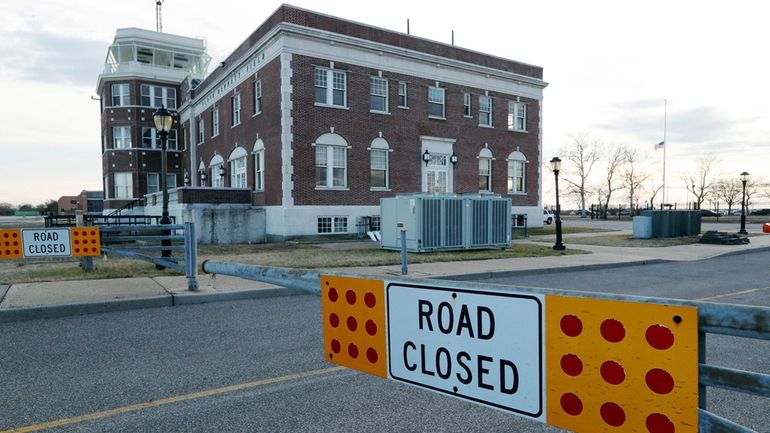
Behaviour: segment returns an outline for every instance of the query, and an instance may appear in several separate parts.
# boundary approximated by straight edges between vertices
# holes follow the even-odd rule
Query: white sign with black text
[[[387,304],[389,375],[393,379],[490,406],[544,422],[544,300],[542,295],[505,291],[481,291],[391,283],[386,282]]]
[[[60,229],[22,229],[22,233],[23,253],[24,257],[72,256],[69,228],[62,228]]]

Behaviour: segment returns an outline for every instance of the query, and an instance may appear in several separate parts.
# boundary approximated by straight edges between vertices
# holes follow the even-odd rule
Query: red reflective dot
[[[615,403],[609,402],[603,404],[600,409],[600,414],[602,418],[608,425],[616,427],[624,424],[626,418],[623,409]]]
[[[336,302],[338,298],[338,294],[335,288],[330,288],[328,292],[328,297],[331,302]]]
[[[333,339],[331,342],[331,347],[333,352],[335,353],[339,353],[341,349],[340,343],[337,339]]]
[[[7,233],[3,233],[3,237],[6,238],[10,237],[9,236],[9,234]]]
[[[647,386],[654,392],[660,394],[666,394],[671,392],[674,387],[674,381],[671,375],[666,371],[658,368],[650,370],[646,375],[645,379]]]
[[[662,414],[658,413],[653,413],[647,417],[646,422],[646,426],[649,433],[675,433],[675,426],[668,417]]]
[[[17,255],[21,254],[20,253],[20,251],[18,250],[14,250],[14,254]]]
[[[75,248],[75,252],[78,253],[80,253],[80,249],[79,248]]]
[[[11,251],[10,250],[6,250],[5,253],[6,255],[10,255],[11,253]]]
[[[329,317],[329,323],[330,323],[332,327],[337,328],[339,325],[339,318],[336,313],[331,313]]]
[[[375,349],[373,348],[368,348],[366,353],[367,359],[372,364],[376,363],[378,359],[378,355]]]
[[[91,236],[95,236],[96,235],[96,231],[95,230],[91,230],[90,234]]]
[[[19,245],[18,241],[13,241],[13,246],[17,246]]]
[[[616,385],[622,383],[624,380],[626,375],[623,367],[618,363],[614,361],[606,361],[601,365],[600,370],[601,375],[604,380],[610,384]]]
[[[600,331],[602,336],[608,341],[614,343],[620,342],[624,338],[625,334],[625,330],[623,324],[617,320],[613,319],[608,319],[603,321],[600,327]]]
[[[370,292],[367,292],[365,296],[364,300],[367,307],[372,308],[375,306],[376,302],[376,298],[374,294]]]
[[[98,251],[97,248],[93,248],[90,250],[94,253],[96,253]]]
[[[6,247],[9,246],[10,246],[10,242],[6,241],[4,244]]]
[[[562,332],[566,335],[572,337],[578,336],[582,331],[583,327],[582,322],[577,316],[573,315],[566,315],[561,318],[560,325]]]
[[[72,242],[76,245],[79,245],[79,240],[76,239]]]
[[[671,347],[674,342],[674,336],[670,329],[662,325],[651,325],[647,330],[645,336],[647,341],[654,349],[665,350]]]
[[[18,234],[17,233],[13,233],[11,234],[12,238],[17,238],[18,236]]]
[[[348,353],[351,358],[357,358],[359,353],[358,347],[355,344],[351,343],[348,346]]]
[[[560,364],[563,371],[568,375],[572,376],[576,376],[580,374],[583,370],[583,366],[582,362],[579,357],[573,354],[565,354],[561,359]]]
[[[353,305],[355,304],[356,300],[356,295],[354,291],[350,290],[349,289],[346,293],[346,300],[348,304]]]
[[[377,326],[375,322],[371,320],[367,320],[365,327],[366,331],[370,336],[374,336],[377,332]]]
[[[94,244],[96,244],[96,239],[91,239],[91,243]]]
[[[562,408],[567,414],[575,416],[580,414],[583,410],[583,406],[582,402],[578,396],[572,393],[566,393],[561,396],[560,403]]]
[[[73,236],[78,236],[78,232],[77,230],[73,230],[72,233]]]
[[[346,323],[349,330],[351,331],[355,331],[357,328],[357,322],[355,318],[351,316],[350,315],[347,319]]]

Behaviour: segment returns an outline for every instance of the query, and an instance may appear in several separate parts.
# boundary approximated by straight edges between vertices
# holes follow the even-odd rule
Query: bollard
[[[401,275],[408,275],[407,259],[406,236],[406,231],[403,227],[402,222],[397,225],[401,228],[400,233],[401,260],[402,267],[401,268]]]

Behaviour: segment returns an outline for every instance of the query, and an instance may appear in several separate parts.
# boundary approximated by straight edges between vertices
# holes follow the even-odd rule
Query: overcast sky
[[[544,67],[545,81],[543,131],[545,161],[565,150],[571,134],[586,134],[607,144],[623,144],[637,149],[653,171],[662,179],[662,152],[652,149],[663,137],[664,98],[668,100],[667,156],[670,199],[687,200],[680,174],[694,170],[694,159],[712,153],[720,160],[719,169],[723,175],[736,177],[743,171],[767,177],[770,162],[770,56],[768,52],[770,4],[760,1],[649,0],[642,2],[604,1],[489,1],[478,3],[393,0],[386,2],[327,0],[321,1],[293,0],[292,5],[404,33],[408,17],[413,35],[449,43],[454,29],[455,45]],[[0,112],[0,148],[5,159],[0,175],[0,202],[35,204],[88,189],[102,189],[99,102],[91,99],[116,28],[135,27],[155,30],[155,0],[38,0],[1,3],[0,10],[0,82],[4,87]],[[164,0],[163,29],[166,33],[206,37],[213,66],[223,59],[282,3],[274,0]],[[552,188],[550,172],[545,180],[546,204]]]

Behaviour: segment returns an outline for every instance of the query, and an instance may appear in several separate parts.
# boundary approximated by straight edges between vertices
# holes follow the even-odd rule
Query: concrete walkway
[[[10,286],[0,286],[0,322],[4,322],[141,308],[162,307],[207,302],[299,294],[303,292],[283,288],[264,283],[226,276],[213,276],[202,274],[199,278],[200,289],[194,292],[188,291],[186,278],[182,276],[164,277],[149,277],[14,284]],[[757,227],[750,230],[754,234],[749,245],[718,245],[696,244],[658,248],[635,247],[609,247],[577,244],[570,240],[590,235],[586,233],[565,236],[564,241],[568,248],[584,250],[590,253],[559,256],[498,259],[474,261],[410,264],[408,276],[412,278],[444,278],[448,279],[479,278],[508,275],[521,272],[532,273],[551,272],[561,269],[591,269],[670,261],[686,261],[699,260],[727,254],[737,254],[759,250],[770,250],[770,234],[761,234]],[[332,270],[347,273],[384,277],[400,275],[401,265],[339,268]],[[544,244],[535,237],[514,242]],[[553,242],[553,236],[547,236],[543,241]],[[631,233],[626,231],[616,231],[612,234]]]

